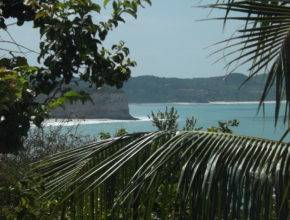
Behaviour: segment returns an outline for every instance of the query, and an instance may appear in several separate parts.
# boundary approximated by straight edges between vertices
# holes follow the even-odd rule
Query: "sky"
[[[225,75],[228,72],[224,68],[226,62],[222,61],[213,65],[214,61],[220,56],[207,57],[219,47],[205,48],[230,36],[237,27],[237,24],[231,23],[223,30],[223,21],[199,21],[197,20],[209,18],[210,10],[195,7],[214,1],[202,1],[202,2],[191,0],[153,0],[152,7],[147,7],[139,12],[137,20],[130,20],[111,34],[108,39],[111,42],[117,42],[119,38],[124,40],[130,49],[132,58],[136,60],[138,65],[133,72],[133,76],[144,75],[156,75],[162,77],[176,77],[183,78],[206,77]],[[219,11],[215,11],[210,13],[210,17],[222,17],[224,12]],[[240,70],[245,72],[245,69]]]
[[[214,11],[210,13],[210,10],[197,7],[209,3],[215,2],[215,0],[152,0],[152,6],[147,5],[139,10],[137,20],[131,17],[127,18],[126,23],[121,25],[110,33],[107,38],[105,44],[109,46],[123,39],[130,50],[130,58],[138,62],[138,66],[132,69],[132,76],[149,75],[153,75],[161,77],[172,77],[185,78],[208,77],[225,75],[228,71],[224,68],[226,60],[213,64],[222,54],[216,56],[208,57],[211,53],[220,48],[216,46],[207,47],[217,42],[227,38],[242,24],[233,23],[229,23],[224,30],[222,21],[199,21],[197,20],[215,17],[222,17],[224,12],[220,11]],[[16,26],[12,26],[8,29],[16,41],[30,48],[37,50],[39,39],[38,33],[32,29],[31,24],[26,24],[20,28]],[[35,65],[35,56],[28,54],[28,59]],[[242,68],[237,71],[246,74],[246,68]],[[2,40],[6,35],[1,33]]]

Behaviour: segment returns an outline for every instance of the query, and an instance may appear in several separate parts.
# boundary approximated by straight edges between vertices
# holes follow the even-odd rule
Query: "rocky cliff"
[[[122,90],[112,89],[103,89],[99,90],[90,90],[89,93],[92,99],[92,102],[88,101],[85,103],[78,102],[71,104],[67,104],[64,109],[59,107],[52,111],[51,118],[59,118],[82,119],[105,119],[103,118],[110,119],[135,119],[130,115],[129,110],[128,103],[126,95]]]

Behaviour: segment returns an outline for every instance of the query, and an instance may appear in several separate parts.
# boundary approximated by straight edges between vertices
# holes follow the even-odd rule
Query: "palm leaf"
[[[35,172],[46,180],[46,192],[42,198],[58,199],[58,205],[54,210],[52,217],[67,215],[73,219],[206,219],[289,219],[290,183],[289,177],[290,171],[290,145],[285,143],[249,137],[221,133],[199,132],[201,131],[185,132],[163,131],[159,132],[134,134],[98,142],[51,156],[45,160],[35,164]]]
[[[290,2],[285,0],[279,1],[274,0],[266,1],[257,0],[245,1],[225,0],[220,4],[216,4],[205,6],[212,8],[221,9],[226,11],[225,17],[216,19],[223,19],[225,22],[230,19],[235,20],[240,20],[246,23],[243,29],[238,30],[238,35],[216,44],[228,44],[222,49],[231,50],[223,56],[234,56],[227,65],[231,72],[241,65],[251,62],[251,66],[249,69],[249,77],[247,81],[256,75],[263,72],[268,74],[263,93],[261,97],[260,108],[266,99],[271,88],[275,85],[276,89],[276,101],[275,122],[277,123],[280,112],[281,101],[286,100],[286,105],[284,113],[284,123],[290,123],[290,116],[289,112],[290,106],[290,45]],[[233,16],[229,13],[234,12]],[[216,52],[221,52],[221,49]]]

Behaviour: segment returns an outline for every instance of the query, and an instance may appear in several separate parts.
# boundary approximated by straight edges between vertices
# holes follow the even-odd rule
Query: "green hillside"
[[[162,78],[154,76],[147,76],[133,77],[125,84],[123,89],[127,95],[129,103],[144,103],[167,102],[200,102],[223,101],[258,101],[261,95],[264,84],[265,75],[261,75],[246,83],[243,87],[239,88],[243,82],[247,79],[246,75],[236,73],[225,77],[197,78],[190,79],[168,78]],[[268,100],[274,100],[274,93],[272,90],[269,95]]]

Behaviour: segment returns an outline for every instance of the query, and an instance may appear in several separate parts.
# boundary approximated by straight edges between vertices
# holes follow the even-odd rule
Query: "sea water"
[[[79,133],[86,135],[96,136],[101,132],[108,132],[114,135],[120,128],[124,128],[129,132],[134,132],[153,131],[157,129],[151,125],[152,123],[147,116],[152,112],[156,113],[159,111],[165,112],[166,106],[169,108],[173,107],[177,110],[180,117],[178,120],[179,128],[182,129],[185,124],[186,118],[190,118],[193,116],[197,121],[196,127],[203,127],[205,131],[209,127],[214,126],[218,126],[217,122],[221,121],[225,122],[231,120],[236,119],[240,121],[239,126],[232,128],[233,132],[240,135],[250,136],[254,136],[268,139],[279,140],[287,128],[282,122],[283,121],[282,112],[276,127],[274,123],[275,107],[275,103],[266,103],[263,108],[258,113],[258,103],[221,103],[206,103],[202,104],[196,103],[182,103],[170,104],[166,103],[142,104],[129,104],[129,107],[131,115],[140,120],[127,120],[93,121],[79,122]],[[290,141],[290,137],[287,137],[286,141]]]

